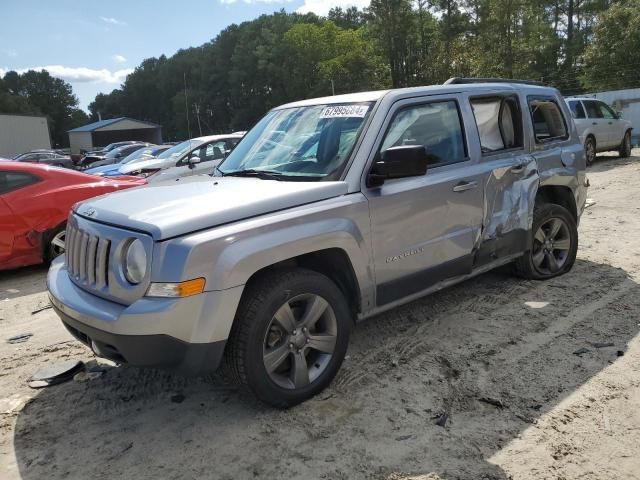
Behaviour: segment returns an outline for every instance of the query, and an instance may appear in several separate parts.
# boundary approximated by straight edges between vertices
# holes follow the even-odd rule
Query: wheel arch
[[[538,188],[535,201],[536,205],[540,205],[542,203],[553,203],[562,206],[568,210],[576,221],[578,220],[578,215],[576,203],[572,190],[568,186],[550,185],[543,185]]]
[[[264,276],[280,269],[301,268],[307,269],[324,275],[334,282],[343,294],[354,318],[362,309],[362,296],[359,283],[351,260],[347,252],[341,248],[333,247],[306,253],[282,260],[266,266],[253,273],[248,279],[244,289],[245,292],[254,283]]]

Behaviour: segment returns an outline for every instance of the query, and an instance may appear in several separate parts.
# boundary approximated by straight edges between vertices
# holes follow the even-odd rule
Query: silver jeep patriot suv
[[[555,89],[524,82],[451,79],[445,85],[343,95],[297,102],[272,109],[242,140],[215,172],[123,191],[76,204],[67,221],[67,253],[52,264],[47,280],[52,304],[68,330],[100,356],[137,366],[168,368],[193,374],[216,370],[221,364],[231,377],[246,385],[262,400],[276,406],[290,406],[315,395],[330,383],[345,357],[351,324],[498,266],[513,263],[515,272],[526,278],[543,280],[569,272],[575,260],[578,244],[577,224],[586,198],[585,156],[565,102]]]

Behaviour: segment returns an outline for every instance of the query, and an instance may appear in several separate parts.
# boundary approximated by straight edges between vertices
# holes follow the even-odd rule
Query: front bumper
[[[212,291],[184,298],[155,298],[143,297],[128,306],[100,298],[76,286],[68,276],[62,257],[52,263],[47,280],[51,304],[65,326],[72,335],[93,349],[96,354],[115,361],[143,367],[165,368],[191,375],[212,372],[218,368],[243,287],[237,287],[223,291]]]

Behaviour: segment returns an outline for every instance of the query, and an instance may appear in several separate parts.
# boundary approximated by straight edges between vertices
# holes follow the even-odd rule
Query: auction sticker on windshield
[[[328,118],[343,118],[352,117],[363,118],[368,111],[369,107],[368,105],[337,105],[333,106],[329,106],[324,108],[320,116],[321,119]]]

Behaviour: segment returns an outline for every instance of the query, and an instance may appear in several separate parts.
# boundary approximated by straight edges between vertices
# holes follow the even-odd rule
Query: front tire
[[[248,285],[235,319],[225,352],[224,368],[227,374],[237,381],[248,386],[259,399],[269,404],[280,408],[293,406],[315,395],[328,386],[341,366],[347,349],[351,323],[350,312],[343,294],[329,278],[316,272],[304,269],[274,271]]]
[[[48,240],[46,246],[45,257],[45,261],[49,262],[53,260],[59,256],[65,253],[65,235],[66,225],[62,225],[51,231],[48,235]]]
[[[619,152],[619,156],[622,158],[626,158],[631,156],[631,135],[629,131],[626,131],[620,147]]]
[[[517,273],[527,279],[542,280],[549,279],[561,275],[570,271],[576,259],[578,244],[578,233],[575,219],[567,209],[557,204],[543,204],[535,208],[532,232],[531,247],[525,254],[516,261],[515,265]]]

